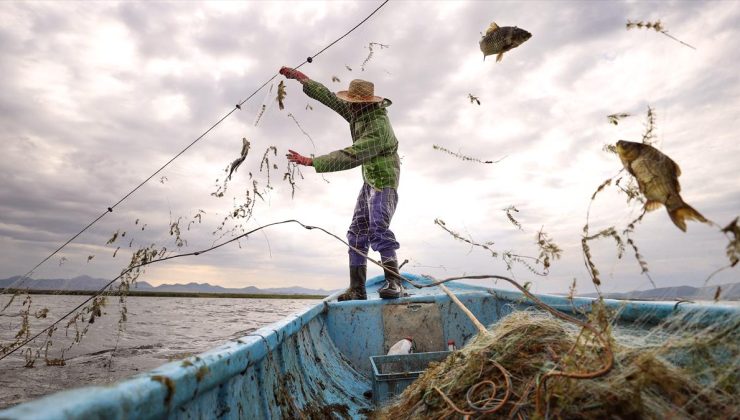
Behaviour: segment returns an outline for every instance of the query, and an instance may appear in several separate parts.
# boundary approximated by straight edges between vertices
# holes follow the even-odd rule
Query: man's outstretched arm
[[[351,115],[349,106],[344,102],[337,98],[336,95],[320,83],[312,80],[302,72],[288,67],[282,67],[279,73],[290,79],[294,79],[303,84],[303,90],[306,95],[320,102],[336,112],[349,122]]]
[[[379,131],[368,134],[357,140],[353,145],[324,155],[318,156],[313,158],[311,163],[317,173],[341,171],[351,169],[364,164],[380,154],[386,153],[389,147],[385,142]]]
[[[303,156],[291,149],[286,156],[289,161],[300,165],[309,166],[313,166],[317,173],[343,171],[359,166],[368,161],[378,154],[379,150],[376,146],[376,142],[371,139],[367,138],[359,141],[353,145],[343,149],[337,150],[328,154],[312,158]]]

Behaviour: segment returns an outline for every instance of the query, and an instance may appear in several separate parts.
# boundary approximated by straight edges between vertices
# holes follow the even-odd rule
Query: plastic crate
[[[450,353],[449,351],[441,351],[437,352],[414,353],[401,355],[393,355],[371,356],[370,359],[372,367],[373,379],[373,400],[376,405],[381,404],[401,394],[403,390],[421,375],[427,368],[430,362],[436,362],[444,360]]]

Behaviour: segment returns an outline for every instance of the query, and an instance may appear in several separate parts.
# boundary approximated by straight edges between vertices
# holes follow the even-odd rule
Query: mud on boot
[[[366,288],[365,287],[367,267],[365,264],[361,266],[350,266],[350,285],[348,289],[337,297],[337,301],[358,300],[367,300]]]

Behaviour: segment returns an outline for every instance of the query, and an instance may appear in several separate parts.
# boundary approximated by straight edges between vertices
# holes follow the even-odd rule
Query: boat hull
[[[412,335],[420,352],[446,350],[447,340],[453,340],[460,346],[474,336],[476,329],[458,307],[436,288],[421,289],[412,296],[394,300],[380,300],[377,295],[381,276],[368,281],[369,301],[338,302],[331,296],[315,306],[202,354],[164,365],[156,369],[109,386],[93,386],[58,393],[0,411],[0,419],[65,419],[242,418],[362,418],[373,410],[370,356],[384,354],[397,338]],[[734,307],[681,304],[670,302],[631,302],[606,300],[607,306],[618,312],[620,321],[646,328],[680,312],[689,316],[684,318],[699,326],[720,322],[737,321],[740,311]],[[531,309],[534,305],[520,293],[454,283],[450,287],[483,324],[490,325],[514,311]],[[561,296],[537,295],[547,304],[561,311],[573,314],[590,310],[593,299],[583,298],[568,299]],[[422,277],[404,274],[418,283],[426,281]]]

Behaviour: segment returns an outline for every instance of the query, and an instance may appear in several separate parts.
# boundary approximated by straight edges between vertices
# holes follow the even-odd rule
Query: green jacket
[[[385,108],[392,104],[391,100],[385,99],[373,108],[358,115],[353,115],[348,104],[341,100],[321,83],[310,80],[304,83],[303,90],[306,95],[320,102],[335,111],[349,122],[353,142],[352,146],[313,158],[313,165],[317,173],[341,171],[349,169],[362,165],[363,180],[377,190],[389,187],[398,189],[400,174],[400,159],[397,152],[398,143],[392,128]]]

